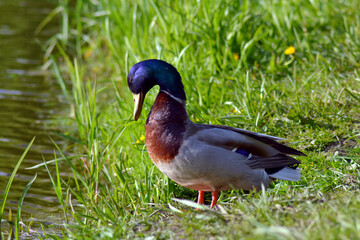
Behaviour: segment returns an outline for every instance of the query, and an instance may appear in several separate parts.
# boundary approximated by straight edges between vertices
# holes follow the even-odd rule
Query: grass
[[[159,239],[259,239],[358,239],[360,224],[359,170],[360,112],[360,15],[358,11],[359,1],[214,1],[159,1],[151,0],[87,1],[79,0],[75,3],[59,0],[59,6],[41,26],[39,30],[56,14],[62,18],[62,28],[59,34],[50,39],[46,53],[47,61],[46,66],[51,66],[72,106],[68,119],[64,119],[64,133],[58,133],[74,143],[71,149],[62,149],[75,154],[56,157],[56,164],[67,164],[73,172],[73,178],[61,179],[57,166],[54,177],[48,170],[63,210],[63,237],[75,239],[132,239],[136,238]],[[247,193],[236,190],[222,193],[219,200],[219,210],[194,211],[191,203],[174,199],[196,200],[196,192],[177,185],[167,178],[153,165],[146,152],[143,137],[146,114],[137,122],[130,121],[133,104],[126,83],[126,76],[130,67],[137,62],[148,58],[159,58],[170,62],[177,67],[182,76],[188,100],[187,107],[190,118],[195,122],[228,125],[286,138],[290,145],[307,153],[308,157],[301,157],[302,180],[298,182],[275,181],[267,191]],[[157,93],[157,88],[148,93],[143,112],[148,113]],[[294,54],[286,55],[285,50],[292,45],[296,49]],[[47,230],[42,237],[60,238]]]
[[[35,139],[35,136],[30,142],[26,149],[24,151],[22,155],[19,159],[13,170],[13,171],[10,176],[7,184],[4,191],[3,198],[1,199],[0,214],[0,239],[5,239],[5,235],[1,228],[2,228],[2,223],[3,221],[8,223],[10,227],[10,231],[7,235],[8,240],[9,239],[19,239],[20,235],[21,228],[20,224],[22,205],[27,192],[36,178],[36,174],[33,178],[26,186],[20,198],[18,203],[17,212],[15,217],[15,221],[14,222],[11,216],[11,209],[9,209],[9,213],[8,220],[7,222],[3,217],[4,212],[6,204],[7,198],[9,195],[10,189],[16,174],[21,164],[33,143]]]

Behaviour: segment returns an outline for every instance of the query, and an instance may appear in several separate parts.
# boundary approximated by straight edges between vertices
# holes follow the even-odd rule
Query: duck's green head
[[[170,64],[166,62],[161,60],[152,59],[140,62],[134,65],[130,70],[127,79],[128,85],[131,92],[133,93],[135,105],[134,112],[134,120],[136,120],[140,117],[144,100],[146,94],[153,86],[158,85],[160,86],[160,91],[164,91],[173,96],[182,100],[186,100],[184,89],[179,72]]]

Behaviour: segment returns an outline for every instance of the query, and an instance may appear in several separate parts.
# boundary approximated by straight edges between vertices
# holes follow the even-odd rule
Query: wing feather
[[[285,139],[272,136],[264,134],[257,133],[237,128],[226,126],[219,125],[215,125],[197,124],[200,126],[204,128],[216,128],[223,129],[236,132],[247,136],[264,143],[272,147],[282,153],[291,155],[306,156],[306,154],[302,153],[302,152],[278,142],[277,141],[285,140]]]
[[[283,140],[283,139],[263,134],[260,134],[244,130],[225,126],[214,125],[196,124],[197,130],[195,133],[200,140],[205,142],[210,145],[213,145],[227,149],[232,151],[243,152],[242,149],[249,153],[249,156],[246,163],[251,169],[264,169],[274,173],[279,171],[286,167],[295,168],[302,162],[288,155],[306,156],[305,154],[297,150],[280,143],[276,141]]]

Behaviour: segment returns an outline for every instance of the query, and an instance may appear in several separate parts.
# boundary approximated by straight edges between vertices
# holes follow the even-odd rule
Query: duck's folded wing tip
[[[270,168],[276,168],[290,166],[297,165],[301,163],[301,162],[294,158],[281,153],[276,154],[270,157],[256,156],[249,158],[248,163],[247,163],[249,167],[254,169],[259,168],[267,169]]]

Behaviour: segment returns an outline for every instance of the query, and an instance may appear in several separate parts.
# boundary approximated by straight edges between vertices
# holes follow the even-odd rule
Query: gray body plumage
[[[254,161],[258,161],[262,158],[258,156],[256,158],[248,157],[232,151],[240,146],[252,146],[252,148],[259,149],[259,154],[263,155],[263,158],[270,157],[280,153],[279,151],[269,145],[248,136],[232,130],[213,127],[206,127],[206,125],[197,125],[188,120],[186,127],[186,134],[178,154],[171,162],[163,162],[153,159],[159,169],[171,179],[181,185],[199,191],[209,191],[239,189],[248,190],[261,189],[262,184],[266,189],[273,178],[294,181],[300,180],[300,170],[286,167],[274,174],[269,174],[262,168],[253,168]],[[259,134],[259,136],[275,140],[275,137]],[[252,132],[246,131],[247,133],[256,134]]]

